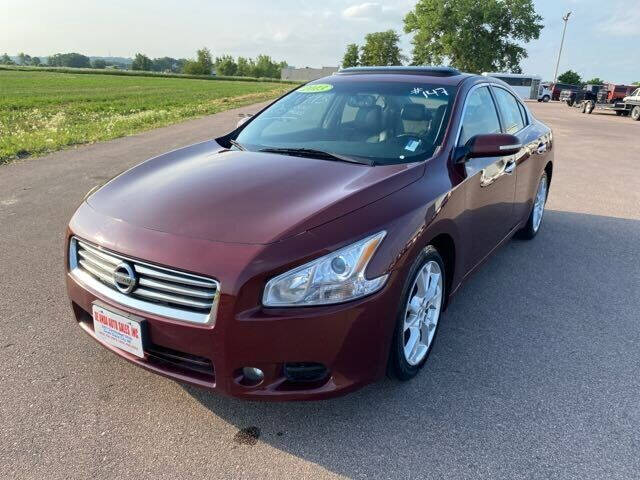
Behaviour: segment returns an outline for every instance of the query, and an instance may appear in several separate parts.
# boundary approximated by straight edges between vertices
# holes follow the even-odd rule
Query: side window
[[[525,121],[522,115],[521,109],[518,102],[513,95],[504,89],[500,88],[494,88],[494,91],[498,105],[505,123],[505,133],[514,134],[521,130],[525,127]]]
[[[467,99],[459,142],[459,145],[465,145],[470,138],[476,135],[483,134],[487,134],[500,133],[501,129],[496,109],[488,87],[482,87],[473,91]]]
[[[518,102],[518,106],[520,110],[524,123],[525,127],[526,126],[529,124],[528,118],[525,107],[521,104],[523,103]]]

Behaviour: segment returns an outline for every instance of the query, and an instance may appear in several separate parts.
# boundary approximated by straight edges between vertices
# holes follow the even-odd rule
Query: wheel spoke
[[[440,273],[432,273],[430,276],[428,289],[425,297],[430,303],[438,294],[438,289],[440,278]]]
[[[409,328],[410,335],[408,340],[404,348],[405,352],[405,356],[410,363],[413,360],[415,352],[420,340],[420,332],[419,328],[415,327]]]

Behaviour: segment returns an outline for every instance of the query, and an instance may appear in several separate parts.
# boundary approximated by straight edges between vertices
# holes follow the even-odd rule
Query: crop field
[[[295,87],[279,83],[235,81],[210,81],[197,79],[145,77],[0,70],[0,164],[19,158],[55,151],[71,145],[87,143],[124,136],[145,130],[175,123],[185,119],[214,113],[274,98]]]

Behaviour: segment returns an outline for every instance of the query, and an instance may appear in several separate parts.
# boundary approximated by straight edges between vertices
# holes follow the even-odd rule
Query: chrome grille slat
[[[204,281],[193,278],[189,278],[179,275],[174,275],[142,265],[135,264],[135,268],[136,272],[143,275],[163,280],[194,286],[208,288],[215,288],[216,284],[209,281]]]
[[[215,293],[210,291],[185,288],[147,278],[142,277],[139,281],[139,285],[162,291],[180,295],[185,295],[198,298],[207,299],[212,299],[215,297]]]
[[[111,263],[109,263],[94,255],[85,250],[79,250],[78,255],[84,259],[84,261],[96,266],[100,268],[112,276],[114,271],[114,265]]]
[[[150,264],[108,251],[87,243],[74,237],[70,245],[70,273],[79,281],[85,284],[104,296],[118,303],[146,312],[175,319],[196,323],[206,324],[214,321],[219,297],[219,283],[215,280]],[[123,270],[123,262],[133,269],[137,282],[133,291],[118,290],[113,274],[117,271],[119,276]]]
[[[114,265],[119,264],[122,260],[115,257],[107,254],[83,242],[79,242],[80,247],[85,250],[90,252],[94,255]]]
[[[138,287],[135,291],[135,294],[140,297],[150,298],[158,301],[170,303],[187,306],[199,309],[204,309],[211,308],[212,304],[211,302],[203,302],[192,300],[186,297],[180,297]]]
[[[101,280],[108,284],[113,284],[113,277],[94,265],[89,263],[84,260],[80,260],[78,263],[85,269]]]

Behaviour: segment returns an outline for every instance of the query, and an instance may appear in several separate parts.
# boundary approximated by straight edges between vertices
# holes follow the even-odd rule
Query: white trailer
[[[497,78],[503,81],[512,87],[513,90],[523,99],[543,100],[548,101],[550,98],[550,93],[548,89],[540,88],[542,80],[540,75],[517,74],[494,72],[483,72],[482,75]],[[546,92],[548,99],[544,98]]]

